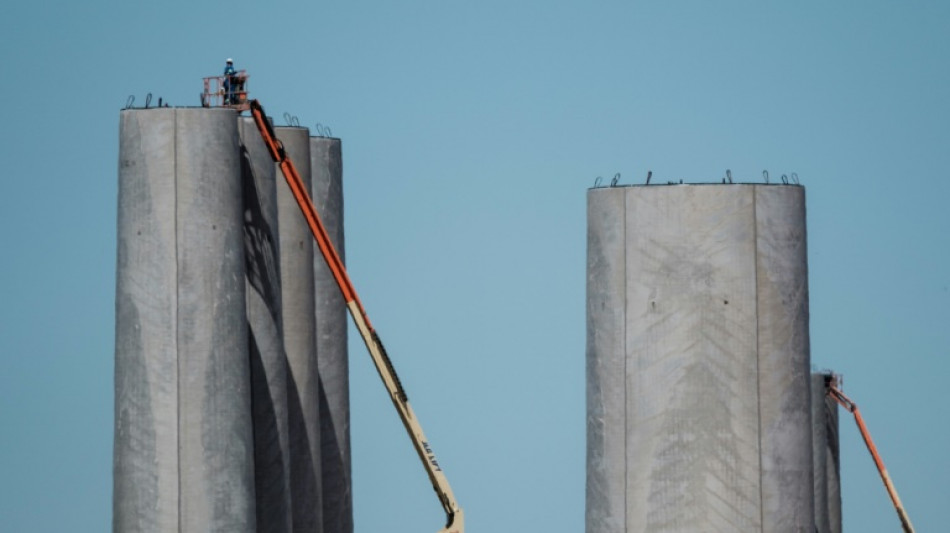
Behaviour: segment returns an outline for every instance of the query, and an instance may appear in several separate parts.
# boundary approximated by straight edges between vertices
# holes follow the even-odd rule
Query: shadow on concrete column
[[[239,117],[244,213],[244,248],[247,276],[247,313],[249,339],[255,458],[255,478],[258,533],[287,533],[292,531],[287,391],[288,366],[282,339],[282,322],[277,200],[277,185],[274,164],[252,117]]]
[[[320,380],[321,451],[322,457],[324,533],[353,533],[352,496],[347,335],[347,311],[340,291],[319,249],[315,248],[314,267],[317,351]],[[311,195],[316,209],[324,224],[331,241],[343,260],[345,256],[341,141],[337,138],[310,137],[310,163],[312,179]]]
[[[829,384],[833,374],[829,373],[812,373],[811,378],[812,406],[812,428],[814,471],[815,525],[817,533],[841,533],[842,529],[840,482],[840,468],[838,422],[838,403],[828,396]]]
[[[283,337],[289,368],[288,401],[291,466],[291,494],[294,532],[323,532],[322,503],[320,408],[320,394],[315,328],[313,260],[314,238],[289,188],[283,181],[282,173],[277,169],[280,185],[277,189],[278,217],[283,316]],[[295,166],[305,187],[309,190],[311,178],[308,129],[298,127],[276,127],[275,132]]]

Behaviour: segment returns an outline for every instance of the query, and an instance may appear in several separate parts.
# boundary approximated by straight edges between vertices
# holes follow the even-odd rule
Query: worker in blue
[[[233,65],[233,58],[227,58],[223,76],[224,76],[223,86],[225,91],[225,102],[228,104],[233,104],[236,100],[233,89],[234,83],[234,76],[236,72]]]

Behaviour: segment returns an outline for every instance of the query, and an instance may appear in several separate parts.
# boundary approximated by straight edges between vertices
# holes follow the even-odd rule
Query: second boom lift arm
[[[832,378],[828,386],[827,394],[846,410],[852,414],[861,435],[871,455],[876,467],[895,508],[905,533],[914,533],[915,531],[880,456],[865,423],[856,403],[842,392],[836,378]]]

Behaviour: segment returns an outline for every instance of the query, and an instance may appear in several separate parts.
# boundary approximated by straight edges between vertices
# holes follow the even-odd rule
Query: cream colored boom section
[[[364,319],[356,300],[347,301],[347,306],[374,362],[407,431],[410,435],[414,447],[424,465],[436,492],[449,518],[447,526],[437,533],[464,533],[463,513],[457,504],[448,481],[443,472],[407,399],[403,389],[381,342]]]
[[[437,533],[464,533],[464,515],[456,500],[449,484],[410,406],[406,395],[382,344],[374,330],[350,280],[341,258],[333,245],[295,166],[277,139],[262,107],[257,100],[251,100],[250,111],[272,157],[279,166],[313,234],[319,248],[340,289],[350,313],[381,377],[430,479],[447,516],[447,525]]]

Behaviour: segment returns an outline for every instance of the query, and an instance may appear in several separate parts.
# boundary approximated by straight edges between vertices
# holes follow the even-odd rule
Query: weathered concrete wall
[[[796,532],[813,530],[811,430],[810,421],[806,238],[803,188],[793,186],[683,185],[591,189],[588,195],[588,436],[587,533],[621,532],[714,531]]]
[[[815,373],[811,375],[812,409],[812,429],[814,476],[814,500],[816,533],[841,533],[842,529],[840,481],[840,467],[838,425],[838,404],[827,395],[828,385],[831,374]]]
[[[627,390],[625,377],[627,361],[625,344],[626,312],[626,263],[625,194],[588,194],[587,338],[587,462],[586,529],[588,533],[627,532],[626,437]]]
[[[318,248],[314,246],[314,269],[317,351],[321,393],[320,402],[323,513],[324,533],[353,533],[352,499],[347,335],[347,311],[340,291]],[[344,259],[344,223],[341,141],[336,138],[310,137],[311,195],[315,206],[337,251]]]
[[[113,531],[252,532],[255,528],[254,475],[243,246],[242,193],[236,113],[221,109],[156,109],[121,111],[120,124],[116,314],[115,415]]]
[[[758,372],[763,511],[763,530],[767,532],[813,531],[812,518],[805,522],[804,516],[813,517],[813,501],[808,286],[806,226],[804,187],[754,186],[756,265]]]
[[[239,117],[244,213],[244,252],[247,274],[246,281],[255,459],[255,478],[258,533],[282,533],[292,531],[287,385],[288,366],[282,338],[282,320],[276,170],[274,164],[252,117]]]
[[[291,493],[294,532],[323,532],[322,499],[320,394],[315,327],[313,248],[313,236],[281,173],[278,169],[278,178],[281,182],[277,188],[283,316],[283,338],[289,366],[288,394],[291,465]],[[311,176],[308,129],[296,127],[276,127],[275,132],[295,166],[306,188],[310,189]]]

